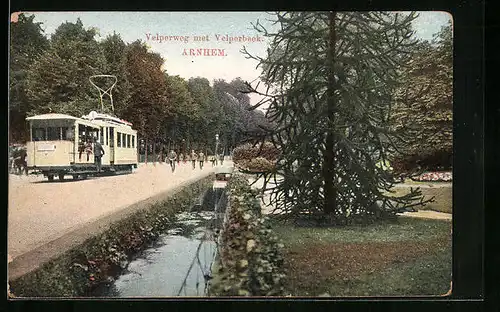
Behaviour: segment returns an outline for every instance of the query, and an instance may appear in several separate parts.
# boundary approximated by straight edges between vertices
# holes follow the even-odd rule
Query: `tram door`
[[[114,133],[114,127],[109,127],[109,156],[110,164],[113,164],[114,162],[114,148],[115,144]]]

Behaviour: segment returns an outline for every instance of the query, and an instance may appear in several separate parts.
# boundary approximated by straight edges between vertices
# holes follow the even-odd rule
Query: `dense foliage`
[[[255,25],[255,29],[268,38],[270,45],[267,56],[263,58],[246,53],[248,57],[258,60],[262,71],[261,78],[269,88],[265,95],[258,91],[258,87],[248,88],[267,97],[254,107],[267,103],[269,107],[267,113],[270,120],[276,123],[276,127],[268,132],[268,138],[282,153],[278,160],[275,174],[282,177],[282,181],[273,191],[272,199],[278,212],[295,215],[310,211],[334,222],[344,218],[364,216],[368,219],[390,216],[405,208],[422,202],[421,192],[417,189],[403,196],[390,197],[385,194],[398,181],[392,171],[376,164],[387,160],[411,143],[411,133],[406,130],[405,126],[395,129],[390,122],[394,112],[395,94],[397,90],[403,95],[410,91],[405,89],[402,73],[410,60],[417,44],[411,26],[416,14],[385,12],[290,12],[275,14],[276,22],[282,27],[275,33],[270,33],[260,24]],[[273,179],[272,175],[266,175],[267,180]]]
[[[146,44],[139,40],[126,44],[116,32],[101,40],[97,40],[98,29],[86,28],[79,18],[76,23],[66,22],[61,24],[48,39],[43,33],[41,23],[34,23],[34,15],[20,14],[18,21],[11,23],[10,67],[10,117],[11,141],[23,143],[27,140],[26,116],[47,113],[65,113],[79,117],[93,110],[111,113],[111,99],[105,94],[102,109],[98,90],[88,81],[91,75],[106,74],[117,76],[118,82],[112,91],[114,111],[118,116],[133,123],[143,141],[141,152],[146,150],[159,152],[164,144],[184,152],[193,148],[207,150],[216,148],[215,135],[219,134],[219,152],[227,153],[238,144],[262,133],[261,127],[269,127],[268,122],[261,111],[251,112],[247,109],[250,105],[249,95],[243,93],[244,82],[238,78],[230,82],[218,79],[211,84],[207,79],[198,77],[187,80],[168,74],[168,66],[160,55],[152,52]],[[95,82],[105,90],[112,85],[110,79],[103,78]],[[154,149],[152,143],[158,143]]]
[[[217,274],[218,278],[211,288],[212,295],[225,296],[282,296],[284,292],[284,281],[285,275],[283,269],[282,246],[272,231],[265,217],[260,217],[260,205],[256,198],[256,192],[249,187],[247,179],[242,175],[238,174],[233,176],[228,185],[229,195],[229,201],[227,226],[222,233],[222,246],[220,256],[219,272]]]
[[[411,143],[402,147],[404,153],[395,157],[392,162],[397,167],[398,171],[407,172],[415,169],[428,170],[450,170],[452,166],[452,151],[453,147],[452,132],[453,125],[452,121],[453,105],[453,62],[452,27],[451,22],[437,34],[432,42],[425,41],[419,44],[414,51],[411,59],[404,71],[402,81],[403,87],[396,91],[396,102],[391,121],[395,129],[403,128],[410,135]]]
[[[28,70],[44,52],[49,47],[49,41],[43,34],[41,23],[34,23],[34,16],[27,16],[20,14],[16,23],[11,24],[10,41],[9,78],[9,123],[11,136],[20,140],[27,140],[27,133],[24,121],[26,117],[26,113],[32,108],[28,99],[26,81]]]
[[[233,162],[240,170],[259,173],[260,172],[272,172],[276,166],[276,162],[280,155],[279,150],[270,142],[265,142],[263,143],[254,145],[250,143],[238,146],[233,152]]]

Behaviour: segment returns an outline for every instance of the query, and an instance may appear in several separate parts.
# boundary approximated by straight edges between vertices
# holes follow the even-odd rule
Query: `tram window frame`
[[[47,127],[46,130],[46,140],[49,141],[56,141],[61,140],[61,127]]]
[[[116,131],[118,132],[116,132],[117,143],[117,147],[121,147],[121,132]]]
[[[109,146],[114,149],[116,144],[115,145],[116,132],[114,127],[109,127]]]
[[[127,134],[127,148],[130,148],[131,146],[131,135],[129,134]]]
[[[74,139],[74,127],[61,127],[61,139],[67,141],[73,141]]]
[[[46,128],[42,127],[33,127],[32,130],[32,141],[45,141],[47,136],[47,132]],[[37,131],[42,131],[43,135],[37,135]]]
[[[78,144],[83,147],[87,143],[89,135],[89,132],[88,127],[83,124],[78,124]]]

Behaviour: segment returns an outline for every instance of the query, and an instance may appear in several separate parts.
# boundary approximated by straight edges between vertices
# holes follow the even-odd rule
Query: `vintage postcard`
[[[446,296],[452,293],[453,23],[453,17],[445,12],[376,11],[370,12],[15,12],[10,20],[9,97],[8,298],[58,297],[73,298],[201,297],[341,297]]]

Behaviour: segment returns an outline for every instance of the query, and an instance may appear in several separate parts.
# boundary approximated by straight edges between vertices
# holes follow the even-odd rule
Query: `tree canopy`
[[[10,62],[9,75],[10,79],[9,84],[9,113],[10,137],[14,140],[26,140],[26,129],[24,125],[24,121],[27,113],[31,108],[27,93],[26,78],[28,74],[28,70],[38,58],[42,55],[49,45],[49,40],[45,37],[40,23],[34,23],[34,15],[28,16],[20,14],[17,22],[10,24]]]
[[[250,112],[246,109],[250,104],[248,96],[238,90],[246,84],[240,79],[229,82],[217,79],[212,83],[204,77],[193,77],[187,80],[181,77],[168,74],[168,67],[164,67],[164,59],[139,40],[129,43],[124,42],[119,33],[113,33],[101,40],[97,39],[98,30],[84,25],[79,18],[75,23],[63,22],[48,39],[43,33],[42,24],[34,22],[34,15],[20,14],[18,22],[11,25],[10,87],[10,127],[13,141],[27,141],[26,116],[52,112],[69,114],[78,117],[88,114],[92,110],[101,111],[100,93],[89,81],[90,76],[103,74],[117,76],[117,83],[112,90],[114,112],[111,111],[110,99],[108,95],[103,96],[104,113],[113,113],[131,122],[142,138],[154,142],[169,143],[179,149],[208,149],[215,145],[215,135],[219,134],[223,149],[227,152],[236,145],[249,139],[257,130],[257,125],[266,123],[261,111]],[[106,78],[96,78],[95,83],[105,89],[111,86],[111,80]]]
[[[452,128],[453,94],[452,90],[453,84],[452,27],[451,22],[437,34],[432,42],[423,41],[414,49],[412,57],[403,73],[402,86],[396,92],[395,107],[391,122],[396,130],[403,129],[410,134],[411,143],[405,146],[403,155],[396,156],[393,162],[397,170],[407,172],[418,168],[431,170],[450,169],[452,164]]]

